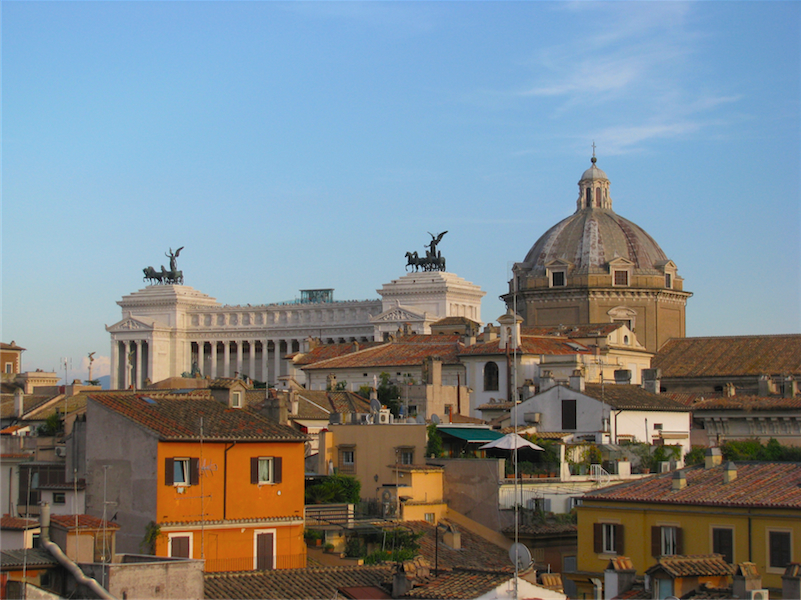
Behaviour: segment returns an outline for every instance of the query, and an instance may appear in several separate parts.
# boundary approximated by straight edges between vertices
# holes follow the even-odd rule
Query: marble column
[[[211,376],[213,379],[218,377],[217,370],[217,341],[213,341],[211,345],[212,346],[211,357]]]
[[[130,358],[129,356],[130,350],[130,342],[126,340],[122,343],[124,343],[124,361],[123,388],[127,390],[130,384],[131,384],[130,379],[130,366],[129,362]]]
[[[198,368],[202,376],[205,376],[206,374],[204,371],[204,364],[205,356],[204,358],[205,348],[205,343],[201,340],[197,340],[198,350],[198,358],[197,362],[198,364]]]
[[[275,350],[274,355],[274,362],[273,383],[277,383],[279,377],[281,373],[280,368],[281,346],[281,339],[274,339],[274,346]]]
[[[140,389],[142,386],[142,371],[141,367],[142,355],[142,342],[143,341],[139,340],[134,343],[136,344],[135,357],[136,362],[135,367],[135,372],[134,389]]]
[[[249,348],[249,370],[248,375],[251,379],[255,379],[256,373],[256,368],[255,370],[256,362],[256,344],[255,340],[248,340]]]
[[[112,339],[111,346],[111,389],[120,389],[121,387],[120,383],[119,364],[119,343],[116,339]]]
[[[237,340],[236,370],[241,377],[242,371],[243,355],[242,348],[243,344],[242,340]]]
[[[261,367],[261,371],[260,380],[266,383],[268,382],[268,343],[267,339],[261,340],[262,348]]]

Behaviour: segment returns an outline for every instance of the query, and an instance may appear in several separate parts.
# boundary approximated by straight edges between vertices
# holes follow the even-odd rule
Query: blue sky
[[[801,332],[800,265],[801,3],[795,2],[467,2],[299,2],[2,2],[2,340],[25,346],[24,368],[62,371],[60,356],[72,358],[70,377],[85,377],[81,359],[89,352],[109,356],[109,338],[103,327],[121,319],[117,299],[142,287],[142,267],[167,265],[166,250],[184,245],[179,261],[187,284],[228,304],[258,304],[296,299],[299,289],[333,287],[336,300],[377,298],[381,285],[404,274],[405,251],[422,252],[431,232],[449,231],[439,246],[451,270],[486,290],[481,319],[492,322],[506,310],[500,301],[511,267],[551,225],[574,212],[578,181],[597,143],[598,165],[609,174],[615,211],[647,230],[677,265],[689,291],[688,336]]]

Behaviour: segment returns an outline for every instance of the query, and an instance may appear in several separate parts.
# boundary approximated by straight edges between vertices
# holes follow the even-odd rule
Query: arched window
[[[602,205],[602,201],[601,188],[597,186],[596,191],[596,206],[600,208]]]
[[[591,192],[591,188],[587,187],[586,190],[586,207],[592,207]]]
[[[484,391],[499,391],[499,372],[498,365],[494,362],[489,362],[485,364],[484,371]]]

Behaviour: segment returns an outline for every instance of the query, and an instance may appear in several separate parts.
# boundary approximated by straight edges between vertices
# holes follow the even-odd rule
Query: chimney
[[[724,389],[725,396],[731,398],[729,397],[734,397],[736,393],[736,391],[735,387],[733,383],[730,382],[725,384]]]
[[[684,489],[687,485],[685,473],[680,470],[676,470],[672,476],[671,487],[671,491],[678,491]]]
[[[265,401],[263,413],[265,417],[280,424],[287,424],[288,420],[288,414],[287,403],[284,394],[280,394],[276,393],[275,395],[271,394]]]
[[[759,376],[758,383],[758,395],[761,397],[768,397],[773,390],[772,382],[770,376],[764,374]]]
[[[716,447],[711,447],[713,448],[708,448],[705,452],[705,469],[709,469],[722,464],[722,454],[720,448]]]
[[[756,564],[751,562],[745,562],[739,564],[733,577],[732,590],[732,595],[736,598],[749,598],[748,591],[762,589],[762,581]],[[792,598],[798,596],[791,596],[783,595],[784,598]]]
[[[585,392],[585,380],[582,371],[579,369],[575,369],[569,379],[569,387],[574,390],[581,392]]]
[[[604,600],[609,600],[623,594],[632,588],[636,577],[636,572],[630,558],[623,556],[618,556],[610,560],[610,561],[604,573]]]
[[[15,414],[17,418],[21,418],[23,414],[24,410],[24,404],[23,399],[24,397],[22,388],[18,387],[14,391],[14,404]]]
[[[335,391],[337,384],[337,379],[335,374],[329,372],[326,379],[326,389],[329,391]]]
[[[299,403],[296,391],[292,389],[289,393],[290,406],[289,410],[292,415],[298,417]]]
[[[619,369],[614,371],[615,384],[627,385],[631,383],[631,377],[632,379],[631,371],[626,369]]]
[[[497,332],[493,331],[492,326],[488,324],[485,328],[483,334],[483,342],[489,342],[497,339]]]
[[[548,370],[541,370],[539,381],[540,379],[539,389],[541,393],[555,386],[556,384],[553,378],[552,372]]]
[[[782,598],[801,598],[801,563],[795,563],[787,564],[785,572],[782,576]]]
[[[445,532],[443,536],[443,543],[451,548],[455,550],[461,550],[461,534],[452,524],[448,524]]]
[[[728,461],[724,468],[724,473],[723,477],[724,483],[730,483],[737,479],[737,468],[734,462]]]
[[[783,398],[792,398],[798,394],[798,382],[791,376],[789,375],[784,378],[783,383]]]
[[[643,379],[642,387],[647,391],[656,394],[660,394],[661,382],[661,369],[644,369],[642,372],[642,381]]]
[[[426,358],[426,362],[425,375],[426,373],[425,383],[429,385],[441,386],[442,382],[442,360],[438,357],[430,357],[432,356]]]

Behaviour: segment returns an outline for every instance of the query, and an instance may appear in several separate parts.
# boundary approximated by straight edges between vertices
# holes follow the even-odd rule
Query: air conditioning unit
[[[388,424],[392,422],[392,415],[389,409],[381,409],[378,415],[378,422],[382,424]]]
[[[768,590],[764,589],[759,589],[755,590],[748,590],[748,600],[769,600],[769,594]]]
[[[58,457],[62,458],[66,457],[66,448],[62,446],[59,446],[55,447],[55,455]]]
[[[542,416],[540,412],[525,412],[524,415],[524,420],[528,423],[532,423],[537,424],[541,423],[541,418]]]

